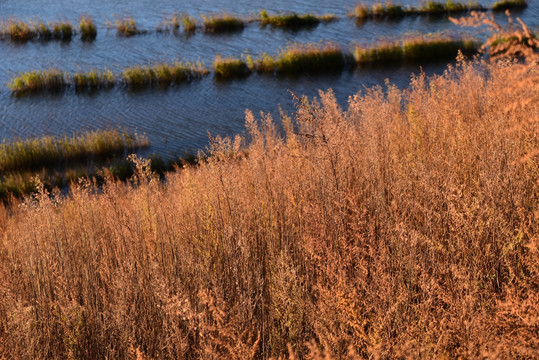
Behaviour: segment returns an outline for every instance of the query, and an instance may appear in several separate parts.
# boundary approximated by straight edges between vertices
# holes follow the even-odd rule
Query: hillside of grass
[[[317,99],[297,98],[297,111],[278,120],[246,112],[246,136],[215,138],[198,165],[181,168],[162,181],[149,170],[149,161],[136,158],[137,172],[130,182],[119,182],[110,177],[100,187],[82,180],[66,194],[41,192],[23,201],[0,206],[0,359],[250,359],[481,358],[534,358],[539,350],[539,111],[537,61],[460,61],[441,76],[412,76],[409,88],[373,87],[351,97],[345,109],[339,106],[331,91],[321,92]]]

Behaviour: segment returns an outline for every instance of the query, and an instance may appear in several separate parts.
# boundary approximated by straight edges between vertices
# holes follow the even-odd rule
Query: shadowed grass
[[[81,34],[81,39],[86,41],[90,41],[95,39],[97,35],[97,29],[91,17],[89,16],[84,16],[80,18],[79,23],[79,30]]]
[[[211,33],[217,33],[239,31],[243,29],[245,25],[245,21],[239,18],[229,14],[219,14],[217,15],[202,15],[203,22],[204,26],[204,31]]]
[[[161,63],[149,66],[136,66],[125,69],[120,76],[120,80],[127,86],[135,88],[142,87],[154,84],[168,85],[173,83],[177,84],[188,81],[200,78],[208,74],[208,70],[200,63],[191,63],[176,62],[172,63]]]
[[[103,130],[101,131],[93,131],[70,137],[47,137],[17,141],[0,144],[0,172],[24,169],[32,169],[54,165],[60,161],[74,161],[90,157],[105,157],[115,154],[122,153],[127,150],[134,150],[138,148],[144,148],[149,146],[148,140],[145,136],[133,135],[115,130]]]
[[[491,9],[494,11],[504,11],[508,9],[520,8],[524,8],[528,6],[527,0],[502,0],[495,2]]]
[[[270,25],[274,27],[297,29],[307,27],[312,27],[316,26],[321,22],[329,22],[334,21],[338,18],[332,14],[326,14],[321,16],[317,16],[312,14],[298,14],[294,12],[288,13],[274,14],[272,15],[268,14],[267,10],[261,10],[259,20],[262,26]]]
[[[111,70],[106,70],[102,71],[93,69],[87,72],[83,72],[75,73],[72,77],[72,83],[76,90],[93,90],[110,88],[115,85],[116,79]]]
[[[46,90],[49,91],[61,91],[68,85],[65,74],[61,71],[57,69],[47,69],[49,70],[37,71],[32,71],[21,74],[13,79],[8,85],[12,92],[19,94],[30,92],[34,92]]]
[[[403,50],[401,44],[398,42],[386,42],[370,47],[361,47],[359,46],[355,47],[353,55],[358,66],[381,64],[397,64],[403,61]]]
[[[248,76],[251,72],[246,62],[240,59],[236,59],[228,57],[223,57],[219,55],[215,59],[213,64],[215,75],[217,79],[223,79],[240,78]]]
[[[326,43],[322,44],[294,44],[281,51],[275,58],[263,53],[255,62],[254,66],[258,72],[272,73],[276,72],[283,75],[290,75],[304,73],[321,73],[341,71],[345,65],[345,57],[340,46],[334,43]]]

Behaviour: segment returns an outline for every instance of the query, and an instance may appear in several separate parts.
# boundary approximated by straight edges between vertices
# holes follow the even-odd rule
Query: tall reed
[[[539,148],[538,123],[532,119],[539,105],[537,65],[511,62],[460,62],[439,77],[414,76],[408,89],[374,87],[352,96],[344,109],[330,92],[322,92],[317,100],[297,99],[298,111],[283,117],[282,129],[266,114],[259,121],[247,112],[245,137],[215,138],[206,152],[208,157],[196,167],[187,167],[159,182],[143,159],[132,158],[137,164],[134,182],[118,183],[109,178],[100,190],[85,182],[73,188],[68,196],[39,194],[20,205],[0,208],[0,356],[8,358],[138,359],[267,359],[271,357],[325,359],[404,358],[533,358],[536,354],[539,307],[539,221],[539,157],[530,154]]]

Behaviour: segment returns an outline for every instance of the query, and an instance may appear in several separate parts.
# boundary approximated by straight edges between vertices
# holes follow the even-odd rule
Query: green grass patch
[[[327,14],[319,16],[311,14],[298,14],[294,12],[269,15],[266,10],[261,10],[259,21],[264,26],[269,25],[280,28],[288,28],[297,29],[307,27],[315,27],[321,22],[329,22],[337,20],[336,16],[332,14]]]
[[[356,46],[353,51],[354,60],[358,66],[392,64],[397,64],[403,62],[417,63],[423,61],[430,60],[447,59],[455,57],[460,49],[466,56],[474,53],[479,49],[480,44],[472,39],[466,38],[457,39],[447,36],[434,34],[427,36],[416,36],[407,38],[399,42],[395,41],[391,41],[380,43],[375,46]]]
[[[95,39],[97,35],[97,29],[91,17],[89,16],[84,16],[80,18],[79,23],[79,30],[81,35],[81,39],[85,41],[90,41]]]
[[[209,73],[202,63],[191,63],[175,62],[173,63],[161,63],[153,65],[143,66],[136,66],[125,69],[120,76],[121,81],[127,86],[135,88],[142,87],[154,84],[169,85],[173,83],[177,84],[203,77]]]
[[[240,78],[248,76],[251,72],[246,62],[242,60],[228,57],[223,57],[219,55],[215,58],[213,65],[215,74],[217,79],[225,79]]]
[[[245,25],[245,21],[239,18],[229,14],[220,14],[218,15],[207,15],[209,16],[202,15],[203,22],[204,26],[204,31],[211,33],[217,33],[238,31],[243,29]]]
[[[363,20],[367,19],[400,18],[409,15],[420,15],[437,14],[450,13],[465,12],[473,10],[487,10],[484,7],[474,2],[463,3],[451,0],[447,0],[444,2],[429,0],[420,7],[408,7],[389,1],[385,3],[376,3],[373,5],[369,5],[362,3],[356,6],[352,14],[356,19]]]
[[[18,94],[42,91],[44,90],[51,91],[62,91],[68,84],[65,73],[55,68],[41,71],[32,71],[21,74],[13,79],[8,85],[12,92]]]
[[[74,32],[73,27],[73,26],[70,22],[66,21],[58,21],[54,23],[53,22],[52,27],[53,37],[58,40],[62,40],[66,41],[71,40],[72,37]]]
[[[421,36],[408,38],[403,41],[403,57],[405,62],[417,62],[427,60],[431,60],[446,59],[455,57],[460,49],[464,54],[469,55],[474,53],[479,49],[480,45],[479,43],[470,38],[457,39],[441,35],[434,35],[432,36]]]
[[[28,41],[37,38],[38,34],[36,31],[34,26],[21,20],[10,20],[7,25],[7,33],[12,41]]]
[[[0,143],[0,172],[24,169],[33,169],[56,165],[60,161],[73,161],[91,157],[99,158],[147,147],[149,143],[145,136],[133,135],[115,130],[103,130],[84,133],[70,137],[47,137]]]
[[[523,8],[527,7],[528,3],[527,4],[527,0],[499,0],[493,4],[492,9],[494,11],[504,11],[508,9]]]
[[[345,57],[341,48],[336,43],[326,43],[322,44],[294,44],[281,51],[275,58],[263,53],[255,62],[254,67],[260,72],[271,73],[276,72],[283,75],[290,75],[302,73],[324,73],[341,71],[345,65]]]
[[[131,17],[122,17],[124,18],[116,19],[115,21],[115,25],[118,37],[119,36],[130,37],[138,34],[142,32],[137,28],[137,25],[135,19]]]
[[[83,90],[94,90],[111,88],[115,85],[116,79],[111,70],[104,70],[102,71],[93,69],[87,72],[79,72],[74,74],[71,79],[72,83],[76,90],[80,91]]]

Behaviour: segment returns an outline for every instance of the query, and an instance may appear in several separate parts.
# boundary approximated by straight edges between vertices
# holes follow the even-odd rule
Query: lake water
[[[97,40],[87,43],[75,37],[69,43],[60,41],[17,43],[6,40],[0,41],[0,138],[9,139],[48,135],[68,135],[85,130],[120,127],[148,135],[152,146],[150,151],[167,155],[183,153],[187,149],[202,149],[208,144],[208,134],[229,135],[243,131],[245,111],[278,113],[279,106],[288,111],[293,111],[293,102],[289,90],[299,95],[316,96],[319,90],[332,89],[341,103],[345,104],[349,96],[364,88],[383,83],[386,78],[399,86],[406,86],[412,72],[419,73],[419,66],[347,71],[337,75],[306,76],[290,79],[253,75],[246,79],[218,83],[210,76],[198,81],[168,88],[132,92],[117,88],[92,94],[77,94],[73,89],[57,94],[40,94],[18,98],[12,95],[5,83],[20,72],[55,67],[69,72],[107,68],[117,72],[127,66],[167,60],[203,61],[209,68],[217,54],[239,57],[244,52],[256,55],[263,51],[273,55],[290,43],[334,41],[346,49],[356,43],[371,44],[381,39],[399,37],[408,34],[444,31],[451,33],[471,31],[455,26],[445,18],[411,17],[396,21],[368,21],[359,27],[346,14],[353,9],[358,1],[286,0],[249,1],[201,0],[197,1],[165,0],[96,0],[89,2],[78,0],[62,0],[51,2],[39,0],[1,0],[0,5],[0,19],[18,18],[26,20],[41,19],[47,22],[63,18],[75,23],[81,14],[91,14],[98,28]],[[294,31],[264,28],[255,23],[236,33],[220,35],[211,35],[197,32],[193,36],[155,33],[155,29],[165,16],[177,12],[186,12],[198,19],[201,14],[224,12],[240,15],[253,14],[264,8],[270,12],[293,11],[300,13],[334,13],[340,17],[340,21],[320,25],[313,29]],[[106,30],[106,23],[125,15],[134,17],[139,28],[149,30],[148,34],[127,38],[117,37],[115,30]],[[531,0],[527,9],[513,12],[534,29],[539,25],[539,1]],[[422,66],[426,74],[441,73],[447,64],[441,63]],[[417,1],[402,1],[403,4],[417,5]],[[482,5],[491,5],[494,1],[482,1]]]

